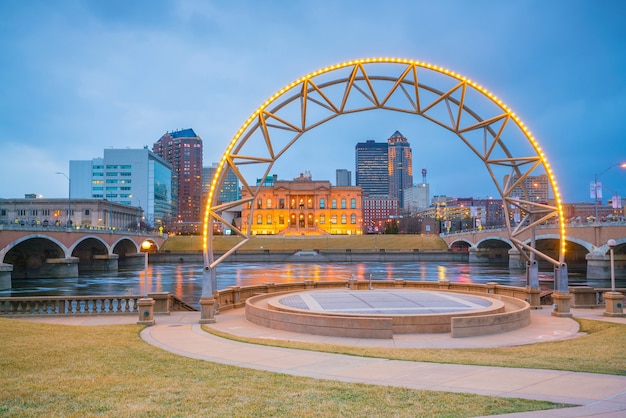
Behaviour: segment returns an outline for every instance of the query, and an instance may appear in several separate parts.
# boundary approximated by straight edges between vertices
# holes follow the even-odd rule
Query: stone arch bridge
[[[151,248],[147,251],[157,251],[163,244],[167,237],[134,231],[86,229],[73,229],[50,227],[23,227],[3,224],[0,228],[0,289],[11,288],[11,278],[72,277],[78,277],[79,272],[96,271],[116,271],[121,267],[144,264],[144,257],[141,253],[141,246],[144,241],[149,241]]]
[[[568,225],[566,229],[566,250],[565,257],[570,270],[585,273],[588,279],[610,279],[610,260],[608,240],[613,239],[617,242],[614,250],[615,258],[616,276],[626,277],[626,223],[599,223],[590,225]],[[470,263],[481,263],[508,262],[510,268],[517,269],[526,269],[525,262],[511,242],[506,228],[494,229],[471,230],[441,235],[451,250],[468,251]],[[552,253],[557,254],[559,249],[559,233],[560,229],[558,225],[541,225],[536,228],[535,235],[535,240],[537,248],[548,254]],[[526,243],[530,243],[531,238],[529,234],[523,238]],[[539,267],[545,268],[549,267],[547,263]]]

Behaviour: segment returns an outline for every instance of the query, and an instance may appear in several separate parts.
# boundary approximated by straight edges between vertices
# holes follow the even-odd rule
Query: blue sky
[[[626,160],[626,2],[618,0],[423,1],[163,1],[4,0],[0,4],[0,197],[21,197],[28,192],[50,197],[67,197],[67,180],[54,172],[68,172],[69,160],[84,160],[102,156],[104,148],[149,148],[164,132],[191,127],[204,139],[204,165],[218,160],[236,131],[256,108],[283,86],[315,69],[362,57],[394,56],[429,62],[458,72],[491,90],[519,115],[542,146],[553,167],[565,202],[589,201],[589,182],[609,166]],[[341,117],[309,133],[317,152],[295,154],[275,166],[279,178],[291,178],[308,168],[316,179],[333,180],[336,167],[354,170],[354,144],[369,139],[384,141],[397,129],[409,139],[414,153],[415,182],[421,181],[420,169],[426,167],[432,194],[483,197],[494,194],[490,179],[459,142],[450,141],[446,133],[422,121],[385,112],[356,117]],[[604,193],[626,195],[626,170],[615,167],[603,173]]]

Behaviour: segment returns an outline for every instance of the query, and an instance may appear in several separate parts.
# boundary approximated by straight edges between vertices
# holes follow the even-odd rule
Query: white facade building
[[[408,188],[404,189],[404,206],[402,209],[412,214],[429,207],[430,203],[429,183],[420,183]]]
[[[70,161],[70,193],[72,199],[79,198],[104,199],[111,202],[142,208],[144,213],[144,221],[150,225],[158,227],[168,220],[171,215],[172,195],[172,177],[171,166],[157,155],[148,149],[104,149],[104,158],[96,158],[84,161]]]

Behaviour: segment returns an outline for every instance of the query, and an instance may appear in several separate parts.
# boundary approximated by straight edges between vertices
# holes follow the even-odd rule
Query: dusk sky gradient
[[[399,57],[428,62],[455,71],[487,88],[509,106],[530,129],[551,162],[564,202],[590,202],[589,182],[611,165],[626,161],[626,2],[618,0],[420,1],[236,1],[153,0],[149,1],[7,0],[0,2],[0,198],[15,198],[31,192],[48,197],[67,197],[67,179],[55,172],[69,173],[69,161],[102,157],[104,148],[148,148],[166,132],[191,127],[204,141],[204,166],[218,161],[232,137],[255,109],[283,86],[317,69],[353,59],[372,57]],[[414,182],[421,182],[420,168],[427,167],[431,193],[462,197],[487,197],[495,192],[481,163],[450,133],[418,117],[376,111],[340,117],[308,133],[273,171],[282,179],[291,179],[308,168],[316,180],[335,180],[335,168],[354,170],[354,144],[370,139],[383,142],[397,130],[408,138],[414,153]],[[613,167],[602,174],[605,198],[615,192],[626,197],[626,170]]]

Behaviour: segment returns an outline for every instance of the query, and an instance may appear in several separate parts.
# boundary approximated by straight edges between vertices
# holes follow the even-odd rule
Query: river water
[[[470,265],[466,263],[442,262],[360,262],[353,263],[222,263],[217,268],[218,290],[234,285],[239,286],[256,285],[270,283],[301,282],[305,280],[325,281],[330,280],[347,280],[351,277],[358,280],[390,280],[397,279],[427,281],[448,280],[452,282],[484,283],[495,282],[503,285],[526,286],[525,271],[509,271],[506,266],[501,267]],[[101,272],[84,274],[77,278],[12,280],[12,290],[0,291],[0,297],[15,296],[74,296],[97,295],[139,295],[144,293],[144,287],[149,292],[170,292],[191,305],[198,307],[202,285],[202,264],[181,263],[179,264],[151,264],[146,275],[143,268],[116,272]],[[540,273],[540,287],[552,288],[553,278],[551,274]],[[582,279],[575,284],[608,288],[610,284],[605,281],[601,284],[587,283]]]

